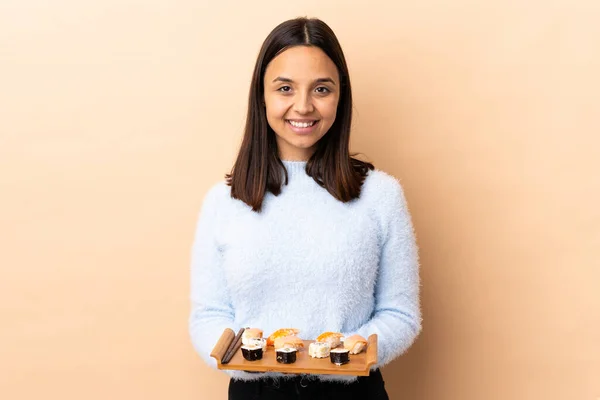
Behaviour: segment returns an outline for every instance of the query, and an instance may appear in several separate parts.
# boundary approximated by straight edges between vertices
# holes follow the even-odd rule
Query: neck
[[[288,145],[284,145],[283,143],[279,143],[278,139],[278,155],[281,160],[290,161],[308,161],[314,153],[316,149],[315,145],[309,148],[292,148]]]

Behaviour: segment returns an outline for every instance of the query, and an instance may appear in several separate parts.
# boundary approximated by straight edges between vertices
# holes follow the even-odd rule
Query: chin
[[[297,143],[292,141],[291,143],[293,147],[295,147],[301,149],[309,149],[315,146],[317,142],[316,141],[306,142]]]

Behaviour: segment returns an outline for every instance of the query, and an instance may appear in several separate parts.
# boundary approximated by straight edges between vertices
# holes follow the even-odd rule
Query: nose
[[[296,97],[294,104],[294,111],[300,114],[308,114],[314,112],[314,106],[312,102],[312,98],[309,94],[303,93],[299,93]]]

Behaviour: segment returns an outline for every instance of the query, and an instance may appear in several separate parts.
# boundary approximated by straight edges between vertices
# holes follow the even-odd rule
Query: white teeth
[[[314,125],[316,121],[308,122],[301,122],[291,121],[291,120],[289,121],[292,126],[300,128],[306,128]]]

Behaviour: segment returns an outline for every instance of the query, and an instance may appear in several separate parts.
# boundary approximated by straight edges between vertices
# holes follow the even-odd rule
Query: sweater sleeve
[[[388,176],[392,188],[379,203],[382,223],[382,246],[378,274],[375,289],[375,306],[371,319],[355,332],[366,338],[373,333],[378,334],[378,364],[374,367],[380,367],[388,363],[406,351],[412,344],[421,330],[421,317],[419,295],[420,286],[418,252],[412,223],[402,188],[395,178]]]
[[[216,368],[216,360],[209,355],[226,327],[233,328],[234,312],[229,300],[226,283],[222,269],[222,254],[216,239],[216,235],[219,201],[219,185],[207,192],[198,220],[192,248],[191,265],[191,311],[189,319],[189,332],[193,346],[206,363]]]

